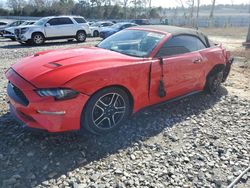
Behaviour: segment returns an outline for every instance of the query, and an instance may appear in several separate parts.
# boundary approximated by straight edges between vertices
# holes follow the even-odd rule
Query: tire
[[[207,79],[205,88],[207,92],[211,94],[215,94],[218,90],[219,89],[221,84],[223,80],[223,71],[217,71],[219,72],[215,72],[214,74],[209,75]]]
[[[77,42],[85,42],[85,41],[87,37],[86,33],[83,31],[78,31],[76,35],[76,38]]]
[[[81,129],[84,128],[93,133],[98,135],[107,133],[112,131],[118,128],[122,123],[122,122],[128,118],[131,112],[131,105],[129,97],[127,93],[122,89],[114,87],[106,88],[95,93],[90,99],[87,103],[85,108],[83,111],[81,119]]]
[[[16,39],[14,38],[9,38],[13,41],[16,41]]]
[[[35,45],[41,45],[45,42],[45,38],[43,34],[41,33],[34,33],[32,36],[32,43]]]
[[[96,29],[93,33],[93,37],[99,37],[99,33]]]

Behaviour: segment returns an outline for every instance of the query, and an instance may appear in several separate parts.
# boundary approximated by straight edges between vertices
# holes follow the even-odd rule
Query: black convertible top
[[[204,44],[208,47],[210,46],[210,44],[206,36],[200,31],[195,29],[189,28],[178,27],[174,26],[164,25],[146,25],[142,26],[137,26],[132,28],[140,28],[145,29],[154,30],[167,33],[171,33],[173,36],[182,35],[193,35],[201,39]]]

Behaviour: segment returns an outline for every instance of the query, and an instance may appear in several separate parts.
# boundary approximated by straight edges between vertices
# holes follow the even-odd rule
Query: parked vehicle
[[[7,25],[9,23],[1,21],[0,22],[0,27],[3,26]]]
[[[92,25],[96,22],[91,21],[87,22],[90,27]]]
[[[6,25],[0,27],[0,36],[4,35],[3,34],[3,32],[6,28],[18,26],[22,24],[22,23],[26,21],[20,20],[17,21],[11,22]]]
[[[101,29],[106,28],[104,27],[109,27],[115,24],[111,23],[113,22],[107,21],[100,21],[102,22],[97,22],[95,23],[90,26],[91,36],[96,37],[98,37]]]
[[[138,26],[121,31],[104,40],[95,47],[88,47],[76,49],[51,50],[37,53],[16,63],[6,72],[6,76],[9,81],[7,88],[11,112],[29,127],[55,132],[86,129],[93,133],[102,134],[115,129],[132,114],[145,107],[205,90],[213,94],[217,91],[221,83],[225,81],[229,73],[233,60],[228,52],[220,45],[213,45],[201,31],[191,29],[168,26]]]
[[[86,39],[87,35],[91,35],[90,34],[89,26],[86,21],[83,17],[75,16],[56,16],[52,17],[46,17],[41,19],[34,24],[33,25],[25,26],[19,28],[15,30],[16,39],[21,43],[28,43],[32,44],[39,45],[43,44],[46,40],[65,39],[70,39],[74,38],[79,42],[84,42]]]
[[[150,23],[148,19],[134,19],[136,20],[132,20],[131,22],[136,24],[139,25],[149,25]]]
[[[8,38],[14,41],[16,40],[15,34],[13,33],[15,33],[15,29],[19,29],[17,28],[28,25],[31,25],[35,23],[35,21],[26,21],[24,22],[20,25],[19,26],[9,27],[5,29],[4,29],[3,33],[3,37],[6,38]]]
[[[110,36],[119,31],[123,30],[123,29],[135,26],[137,26],[136,24],[128,22],[123,22],[115,24],[110,27],[107,27],[100,30],[100,37],[104,39]]]

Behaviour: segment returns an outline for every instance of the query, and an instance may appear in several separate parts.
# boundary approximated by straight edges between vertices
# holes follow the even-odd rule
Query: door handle
[[[202,59],[200,58],[196,58],[198,59],[193,60],[194,65],[195,64],[202,63]]]

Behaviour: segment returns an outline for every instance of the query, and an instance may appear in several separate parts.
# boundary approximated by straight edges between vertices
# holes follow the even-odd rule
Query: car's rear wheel
[[[217,72],[216,72],[208,76],[206,83],[206,91],[212,94],[215,94],[218,90],[219,89],[223,79],[223,71],[219,71]]]
[[[85,42],[85,41],[87,37],[86,33],[83,31],[78,31],[76,35],[76,38],[77,42]]]
[[[120,88],[113,87],[109,88],[106,88],[94,94],[87,103],[85,108],[82,114],[81,127],[85,128],[89,131],[95,134],[103,134],[111,131],[119,127],[123,121],[127,119],[131,112],[131,105],[129,97],[126,91]]]
[[[99,33],[96,29],[93,33],[94,38],[95,37],[99,37]]]
[[[45,36],[44,38],[43,34],[39,33],[34,33],[32,36],[32,40],[33,44],[38,45],[42,45],[45,41]]]

